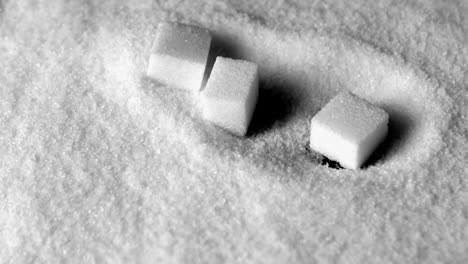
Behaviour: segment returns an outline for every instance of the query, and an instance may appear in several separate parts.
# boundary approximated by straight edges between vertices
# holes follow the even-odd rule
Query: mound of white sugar
[[[334,98],[318,113],[311,119],[310,134],[310,147],[314,150],[326,156],[330,159],[338,161],[344,167],[352,169],[358,169],[375,149],[384,139],[387,134],[389,117],[385,111],[363,99],[356,96],[348,92],[342,92]]]
[[[215,1],[163,0],[63,1],[0,0],[0,263],[385,263],[464,263],[468,256],[468,96],[467,1],[310,0],[219,0]],[[309,143],[312,114],[318,113],[342,91],[349,91],[385,110],[389,115],[389,129],[385,140],[365,163],[365,170],[335,169],[318,165],[316,157],[305,150]],[[196,95],[173,87],[199,91],[207,49],[217,55],[258,63],[259,95],[247,137],[234,137],[212,126],[202,118]],[[228,93],[226,86],[213,86],[213,102],[223,102],[222,111],[237,108],[242,110],[222,114],[226,121],[234,121],[235,131],[245,131],[247,117],[236,115],[252,105],[245,103],[248,81],[238,97]],[[185,27],[190,24],[208,29],[213,38],[209,49],[207,31]],[[153,56],[149,74],[167,86],[146,78],[150,52]],[[364,132],[358,131],[346,137],[346,131],[338,135],[347,142]],[[367,119],[363,125],[348,124],[349,130],[367,126]],[[183,24],[164,24],[158,29],[160,21],[176,21]],[[199,44],[185,46],[185,40],[192,40]],[[171,35],[179,30],[188,37]],[[322,124],[335,120],[327,115]],[[362,114],[349,119],[363,120]],[[237,88],[239,79],[231,82]]]
[[[229,131],[239,136],[244,136],[248,129],[257,102],[258,94],[258,67],[255,63],[242,60],[237,60],[221,57],[217,57],[206,86],[202,92],[200,97],[203,110],[203,118],[208,121]]]
[[[199,91],[202,83],[208,57],[211,40],[211,36],[208,30],[192,25],[178,23],[164,22],[158,25],[156,36],[152,48],[147,70],[147,75],[155,80],[167,85],[189,90],[194,91]]]

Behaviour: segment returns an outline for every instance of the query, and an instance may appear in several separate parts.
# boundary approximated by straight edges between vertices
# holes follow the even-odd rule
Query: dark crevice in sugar
[[[406,115],[397,109],[389,106],[382,106],[383,109],[386,110],[389,115],[388,133],[385,139],[377,148],[371,155],[361,168],[367,168],[385,160],[389,159],[397,152],[399,148],[403,148],[407,142],[415,125],[413,121]]]
[[[299,103],[299,97],[295,94],[293,85],[285,80],[276,81],[276,78],[266,79],[261,78],[259,84],[259,94],[257,104],[251,120],[247,136],[257,135],[275,126],[283,125],[294,113],[298,109]]]
[[[339,162],[332,160],[328,159],[327,157],[322,155],[321,159],[319,163],[320,164],[324,166],[328,166],[330,168],[340,170],[340,169],[344,169],[340,164]]]
[[[340,164],[339,162],[332,160],[323,155],[316,152],[311,149],[309,145],[309,142],[306,143],[305,149],[307,153],[307,154],[313,162],[317,163],[323,166],[326,166],[330,168],[340,170],[340,169],[344,169]]]

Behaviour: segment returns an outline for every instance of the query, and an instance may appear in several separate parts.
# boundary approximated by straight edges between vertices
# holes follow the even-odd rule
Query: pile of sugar
[[[318,2],[224,1],[149,1],[63,2],[57,0],[33,3],[20,0],[0,4],[0,147],[0,194],[0,260],[7,262],[189,262],[193,263],[246,262],[284,263],[331,262],[459,262],[466,258],[468,240],[467,183],[467,124],[466,113],[468,80],[466,76],[468,24],[464,15],[468,9],[464,2],[436,3],[408,3],[353,1]],[[213,45],[220,55],[254,61],[260,65],[260,94],[251,134],[245,139],[238,139],[205,125],[191,96],[153,83],[144,77],[156,25],[167,20],[201,24],[214,32]],[[316,163],[304,149],[308,142],[310,118],[341,90],[349,90],[385,109],[390,118],[389,139],[378,158],[362,171],[334,170]]]

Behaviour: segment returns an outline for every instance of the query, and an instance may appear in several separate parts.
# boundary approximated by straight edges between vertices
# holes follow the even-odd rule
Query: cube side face
[[[172,86],[174,87],[192,91],[199,91],[202,84],[205,69],[205,65],[200,64],[164,55],[157,54],[153,54],[150,56],[147,73],[147,76],[163,84]]]
[[[249,126],[253,116],[257,104],[259,92],[259,80],[258,73],[256,72],[253,80],[250,84],[249,93],[247,98],[244,103],[244,107],[245,125],[248,130]]]
[[[245,123],[245,112],[240,103],[233,102],[229,102],[213,98],[206,97],[202,95],[203,118],[213,124],[217,126],[227,130],[236,135],[240,136],[244,136],[247,131],[247,127]]]
[[[330,159],[334,160],[339,162],[343,167],[351,169],[355,169],[359,168],[358,155],[358,145],[354,142],[348,140],[341,136],[339,133],[335,132],[325,125],[319,121],[313,118],[311,122],[310,133],[310,148],[324,155]]]
[[[363,141],[359,143],[358,157],[358,161],[359,167],[366,162],[369,157],[376,149],[385,139],[387,135],[388,131],[388,115],[387,118],[381,121],[381,122],[373,132]]]

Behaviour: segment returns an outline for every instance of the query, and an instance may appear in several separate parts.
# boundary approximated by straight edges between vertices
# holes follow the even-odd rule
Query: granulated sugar
[[[145,2],[106,1],[82,2],[17,0],[0,3],[0,195],[0,260],[7,263],[52,262],[117,263],[362,263],[368,262],[399,263],[464,262],[468,250],[467,184],[467,61],[468,9],[464,1],[407,3],[355,1],[173,1]],[[238,138],[211,127],[203,119],[197,99],[184,91],[158,84],[145,77],[152,44],[158,23],[164,21],[197,24],[213,33],[211,64],[215,55],[247,60],[259,64],[259,92],[258,103],[246,137]],[[318,163],[304,148],[308,145],[310,119],[341,91],[349,91],[381,107],[390,115],[388,138],[361,170],[337,170]]]

